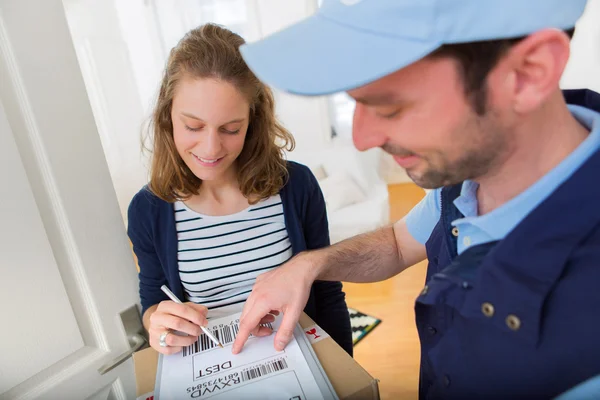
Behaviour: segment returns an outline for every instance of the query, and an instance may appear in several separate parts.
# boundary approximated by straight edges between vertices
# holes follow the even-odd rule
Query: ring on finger
[[[159,345],[162,347],[168,347],[168,345],[166,342],[167,335],[171,333],[171,331],[169,330],[164,331],[159,337]]]

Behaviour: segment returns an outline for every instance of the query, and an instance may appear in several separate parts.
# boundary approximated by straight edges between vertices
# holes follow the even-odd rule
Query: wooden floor
[[[419,359],[420,347],[414,320],[414,300],[424,285],[426,264],[423,262],[386,281],[373,284],[344,284],[348,306],[381,319],[382,323],[363,339],[354,349],[355,359],[375,378],[380,379],[379,386],[382,399],[417,399]],[[394,184],[388,187],[390,198],[390,216],[392,222],[398,220],[423,198],[425,191],[413,184]]]

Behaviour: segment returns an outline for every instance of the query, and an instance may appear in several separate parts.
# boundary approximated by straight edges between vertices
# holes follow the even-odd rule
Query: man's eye
[[[399,109],[397,110],[392,111],[394,112],[381,113],[377,113],[378,116],[385,119],[392,119],[398,115],[400,114],[401,110]]]

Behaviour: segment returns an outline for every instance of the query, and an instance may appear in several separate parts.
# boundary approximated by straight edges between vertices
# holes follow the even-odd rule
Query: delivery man
[[[404,218],[390,226],[349,239],[329,247],[299,254],[276,270],[260,275],[245,306],[233,352],[240,352],[250,333],[262,335],[270,332],[257,326],[262,317],[276,309],[285,315],[275,338],[275,348],[285,348],[315,280],[373,282],[387,279],[428,258],[427,281],[415,304],[416,322],[421,343],[420,398],[494,399],[550,398],[600,373],[600,95],[588,90],[561,91],[558,84],[569,58],[570,38],[587,1],[581,0],[326,0],[315,15],[265,39],[242,47],[244,58],[259,78],[286,92],[309,96],[345,91],[356,100],[353,130],[354,145],[360,150],[379,147],[391,154],[417,185],[433,190]]]

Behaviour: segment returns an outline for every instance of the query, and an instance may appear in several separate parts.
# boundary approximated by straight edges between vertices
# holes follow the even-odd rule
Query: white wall
[[[600,0],[588,0],[587,7],[576,28],[576,32],[572,42],[572,50],[570,59],[561,82],[561,87],[566,88],[588,88],[600,92]]]
[[[148,6],[148,0],[114,0],[105,2],[115,9],[117,15],[119,31],[126,46],[133,75],[135,81],[144,115],[148,115],[151,109],[158,90],[164,66],[164,54],[158,43],[161,43],[161,37],[153,18],[152,11]]]
[[[140,139],[143,123],[147,121],[155,98],[168,51],[186,31],[202,23],[210,21],[233,26],[250,42],[268,35],[312,14],[317,8],[316,0],[163,0],[118,0],[106,1],[84,0],[64,0],[79,60],[124,220],[129,202],[134,193],[147,181],[147,159],[140,153]],[[330,125],[334,125],[342,140],[351,140],[351,104],[340,100],[343,95],[336,97],[338,106],[333,111],[328,97],[306,98],[275,91],[278,117],[295,136],[299,153],[330,146]],[[561,82],[563,88],[587,87],[600,92],[600,23],[600,0],[589,0],[588,8],[578,25],[572,48],[572,56]],[[405,175],[384,158],[382,169],[391,181],[405,181]],[[233,3],[244,6],[237,6],[233,15],[230,8]],[[292,152],[288,158],[296,158]]]
[[[327,97],[301,97],[275,90],[278,117],[296,138],[297,151],[308,151],[321,148],[330,142],[330,126],[329,109]],[[316,4],[314,0],[257,0],[257,21],[259,25],[260,38],[269,35],[313,14],[316,10]],[[292,153],[289,158],[294,158]]]

